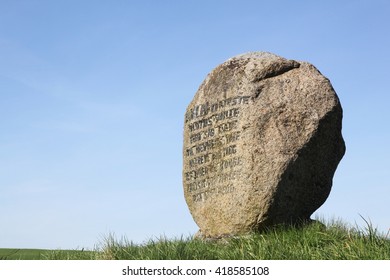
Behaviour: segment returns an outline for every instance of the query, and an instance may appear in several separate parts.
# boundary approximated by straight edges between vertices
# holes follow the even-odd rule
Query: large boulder
[[[338,98],[329,80],[325,77],[311,64],[287,59],[266,52],[253,52],[231,58],[217,67],[206,77],[186,110],[184,129],[183,162],[183,175],[184,195],[190,211],[200,230],[200,234],[205,237],[216,237],[243,233],[279,224],[299,223],[310,219],[311,214],[325,202],[331,190],[333,176],[338,165],[345,152],[345,145],[341,134],[342,122],[342,109]]]

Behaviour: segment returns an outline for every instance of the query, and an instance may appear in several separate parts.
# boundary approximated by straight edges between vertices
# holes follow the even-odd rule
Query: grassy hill
[[[78,260],[89,259],[96,259],[97,254],[98,252],[93,251],[71,250],[54,250],[32,249],[14,249],[0,248],[0,260],[37,260],[72,259]]]
[[[37,260],[42,259],[46,251],[45,250],[33,249],[0,249],[0,260],[17,260],[22,259],[33,260]]]
[[[390,260],[390,238],[381,235],[368,223],[366,229],[349,228],[339,222],[333,222],[325,226],[318,222],[298,228],[294,227],[285,227],[275,228],[263,233],[254,233],[238,237],[215,240],[202,240],[190,238],[183,238],[172,240],[162,238],[158,240],[151,240],[141,245],[137,245],[123,238],[118,240],[112,236],[107,237],[102,246],[94,251],[67,250],[32,250],[0,249],[0,259],[87,259],[140,260],[177,260],[244,259],[301,260],[323,259],[344,260],[375,259]]]

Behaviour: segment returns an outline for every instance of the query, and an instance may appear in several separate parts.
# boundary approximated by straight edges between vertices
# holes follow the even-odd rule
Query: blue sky
[[[312,62],[331,81],[344,108],[343,132],[347,151],[336,172],[332,191],[327,201],[315,214],[327,219],[339,218],[351,224],[365,226],[359,214],[386,233],[390,227],[390,185],[389,181],[390,137],[389,126],[390,4],[387,0],[327,1],[91,1],[0,0],[0,247],[37,248],[92,248],[111,233],[139,242],[163,235],[170,237],[189,236],[197,231],[184,200],[181,177],[183,120],[186,107],[209,71],[230,57],[250,51],[268,51],[290,59]]]

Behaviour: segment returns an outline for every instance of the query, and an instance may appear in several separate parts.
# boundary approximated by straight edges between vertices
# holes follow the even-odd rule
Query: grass
[[[45,259],[49,260],[70,259],[78,259],[129,260],[211,260],[215,259],[230,260],[251,260],[260,259],[283,260],[358,260],[375,259],[390,260],[390,239],[386,236],[379,234],[369,221],[363,219],[366,223],[366,228],[350,228],[340,222],[331,222],[325,226],[321,223],[317,222],[301,227],[284,227],[274,228],[262,233],[254,233],[242,236],[210,241],[191,238],[182,238],[170,240],[163,238],[152,240],[140,245],[129,241],[125,238],[116,239],[112,234],[105,239],[100,247],[93,251],[73,250],[30,250],[0,249],[0,259]]]
[[[53,260],[57,259],[61,260],[65,259],[82,260],[88,260],[96,259],[98,252],[94,251],[74,250],[53,250],[31,249],[9,249],[3,248],[5,249],[0,249],[0,260]]]
[[[21,259],[36,260],[42,259],[46,251],[47,250],[33,249],[0,249],[0,260],[17,260]]]
[[[341,260],[390,259],[390,241],[387,237],[379,235],[369,222],[366,229],[350,229],[340,222],[333,222],[325,227],[322,223],[317,222],[300,228],[292,227],[285,227],[275,228],[263,233],[253,233],[248,235],[215,241],[203,241],[198,239],[184,238],[173,240],[162,238],[157,241],[152,240],[143,245],[135,245],[125,239],[118,241],[112,237],[107,238],[100,257],[105,259],[154,260],[211,260],[215,259],[232,260],[254,260],[259,259],[282,260]]]

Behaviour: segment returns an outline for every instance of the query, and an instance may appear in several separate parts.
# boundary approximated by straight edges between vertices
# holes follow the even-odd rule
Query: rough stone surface
[[[345,145],[341,134],[342,122],[342,109],[338,98],[329,80],[325,77],[312,65],[308,63],[285,59],[270,53],[254,52],[234,57],[215,68],[206,78],[186,110],[184,129],[183,162],[183,182],[185,199],[202,237],[216,237],[243,233],[282,223],[295,223],[310,219],[311,214],[325,202],[331,190],[333,176],[338,164],[345,152]]]

